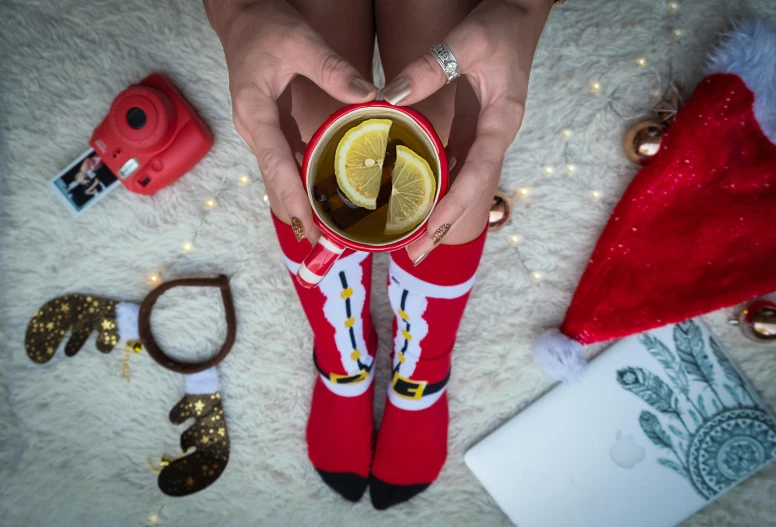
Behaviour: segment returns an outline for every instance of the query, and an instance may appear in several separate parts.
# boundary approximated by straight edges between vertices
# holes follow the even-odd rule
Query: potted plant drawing
[[[643,410],[639,417],[639,425],[648,439],[670,455],[658,459],[658,463],[685,477],[704,499],[710,499],[733,484],[743,479],[776,457],[776,422],[763,407],[714,337],[709,334],[708,343],[709,354],[702,329],[695,321],[689,320],[673,326],[673,344],[675,353],[662,341],[649,333],[639,336],[641,343],[662,368],[665,379],[656,373],[640,367],[630,366],[617,371],[617,381],[625,389],[643,400],[656,411]]]

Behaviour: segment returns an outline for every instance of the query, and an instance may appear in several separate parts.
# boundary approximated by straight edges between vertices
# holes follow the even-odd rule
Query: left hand
[[[458,227],[461,219],[478,203],[482,203],[485,198],[489,203],[498,184],[504,154],[515,138],[523,119],[530,70],[537,43],[552,4],[552,0],[484,0],[444,40],[458,61],[461,75],[466,75],[480,104],[475,135],[465,161],[452,152],[460,169],[448,193],[438,204],[428,220],[428,234],[406,248],[411,260],[415,260],[435,247],[442,239],[434,239],[434,234],[445,225],[451,225],[447,235]],[[431,54],[427,53],[408,65],[384,90],[387,100],[393,104],[411,105],[428,97],[446,84],[446,78],[440,65]],[[484,225],[476,227],[482,232]]]

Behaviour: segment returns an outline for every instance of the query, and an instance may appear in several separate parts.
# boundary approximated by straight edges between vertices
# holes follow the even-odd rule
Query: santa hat
[[[614,210],[592,254],[560,329],[546,331],[533,345],[536,362],[548,375],[563,380],[576,379],[587,366],[580,349],[585,345],[635,334],[727,307],[776,290],[776,33],[757,21],[739,22],[712,54],[708,65],[709,75],[703,79],[662,138],[660,150],[647,166],[640,170]]]

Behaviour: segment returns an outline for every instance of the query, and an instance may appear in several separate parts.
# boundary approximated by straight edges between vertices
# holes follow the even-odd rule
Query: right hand
[[[309,79],[334,98],[344,103],[363,103],[374,99],[378,90],[373,84],[363,79],[356,69],[331,49],[292,6],[281,0],[204,0],[207,15],[223,46],[228,70],[234,122],[238,132],[251,148],[257,159],[266,187],[276,195],[284,211],[275,211],[284,221],[295,217],[303,223],[306,238],[316,238],[317,233],[308,199],[302,183],[292,150],[281,129],[277,100],[295,76],[299,74]]]

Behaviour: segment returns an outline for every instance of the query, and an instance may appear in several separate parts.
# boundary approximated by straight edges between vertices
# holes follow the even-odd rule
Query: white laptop
[[[776,420],[700,320],[690,320],[619,341],[591,363],[580,383],[559,385],[468,451],[464,461],[515,525],[522,527],[583,526],[656,527],[676,525],[776,458]]]

